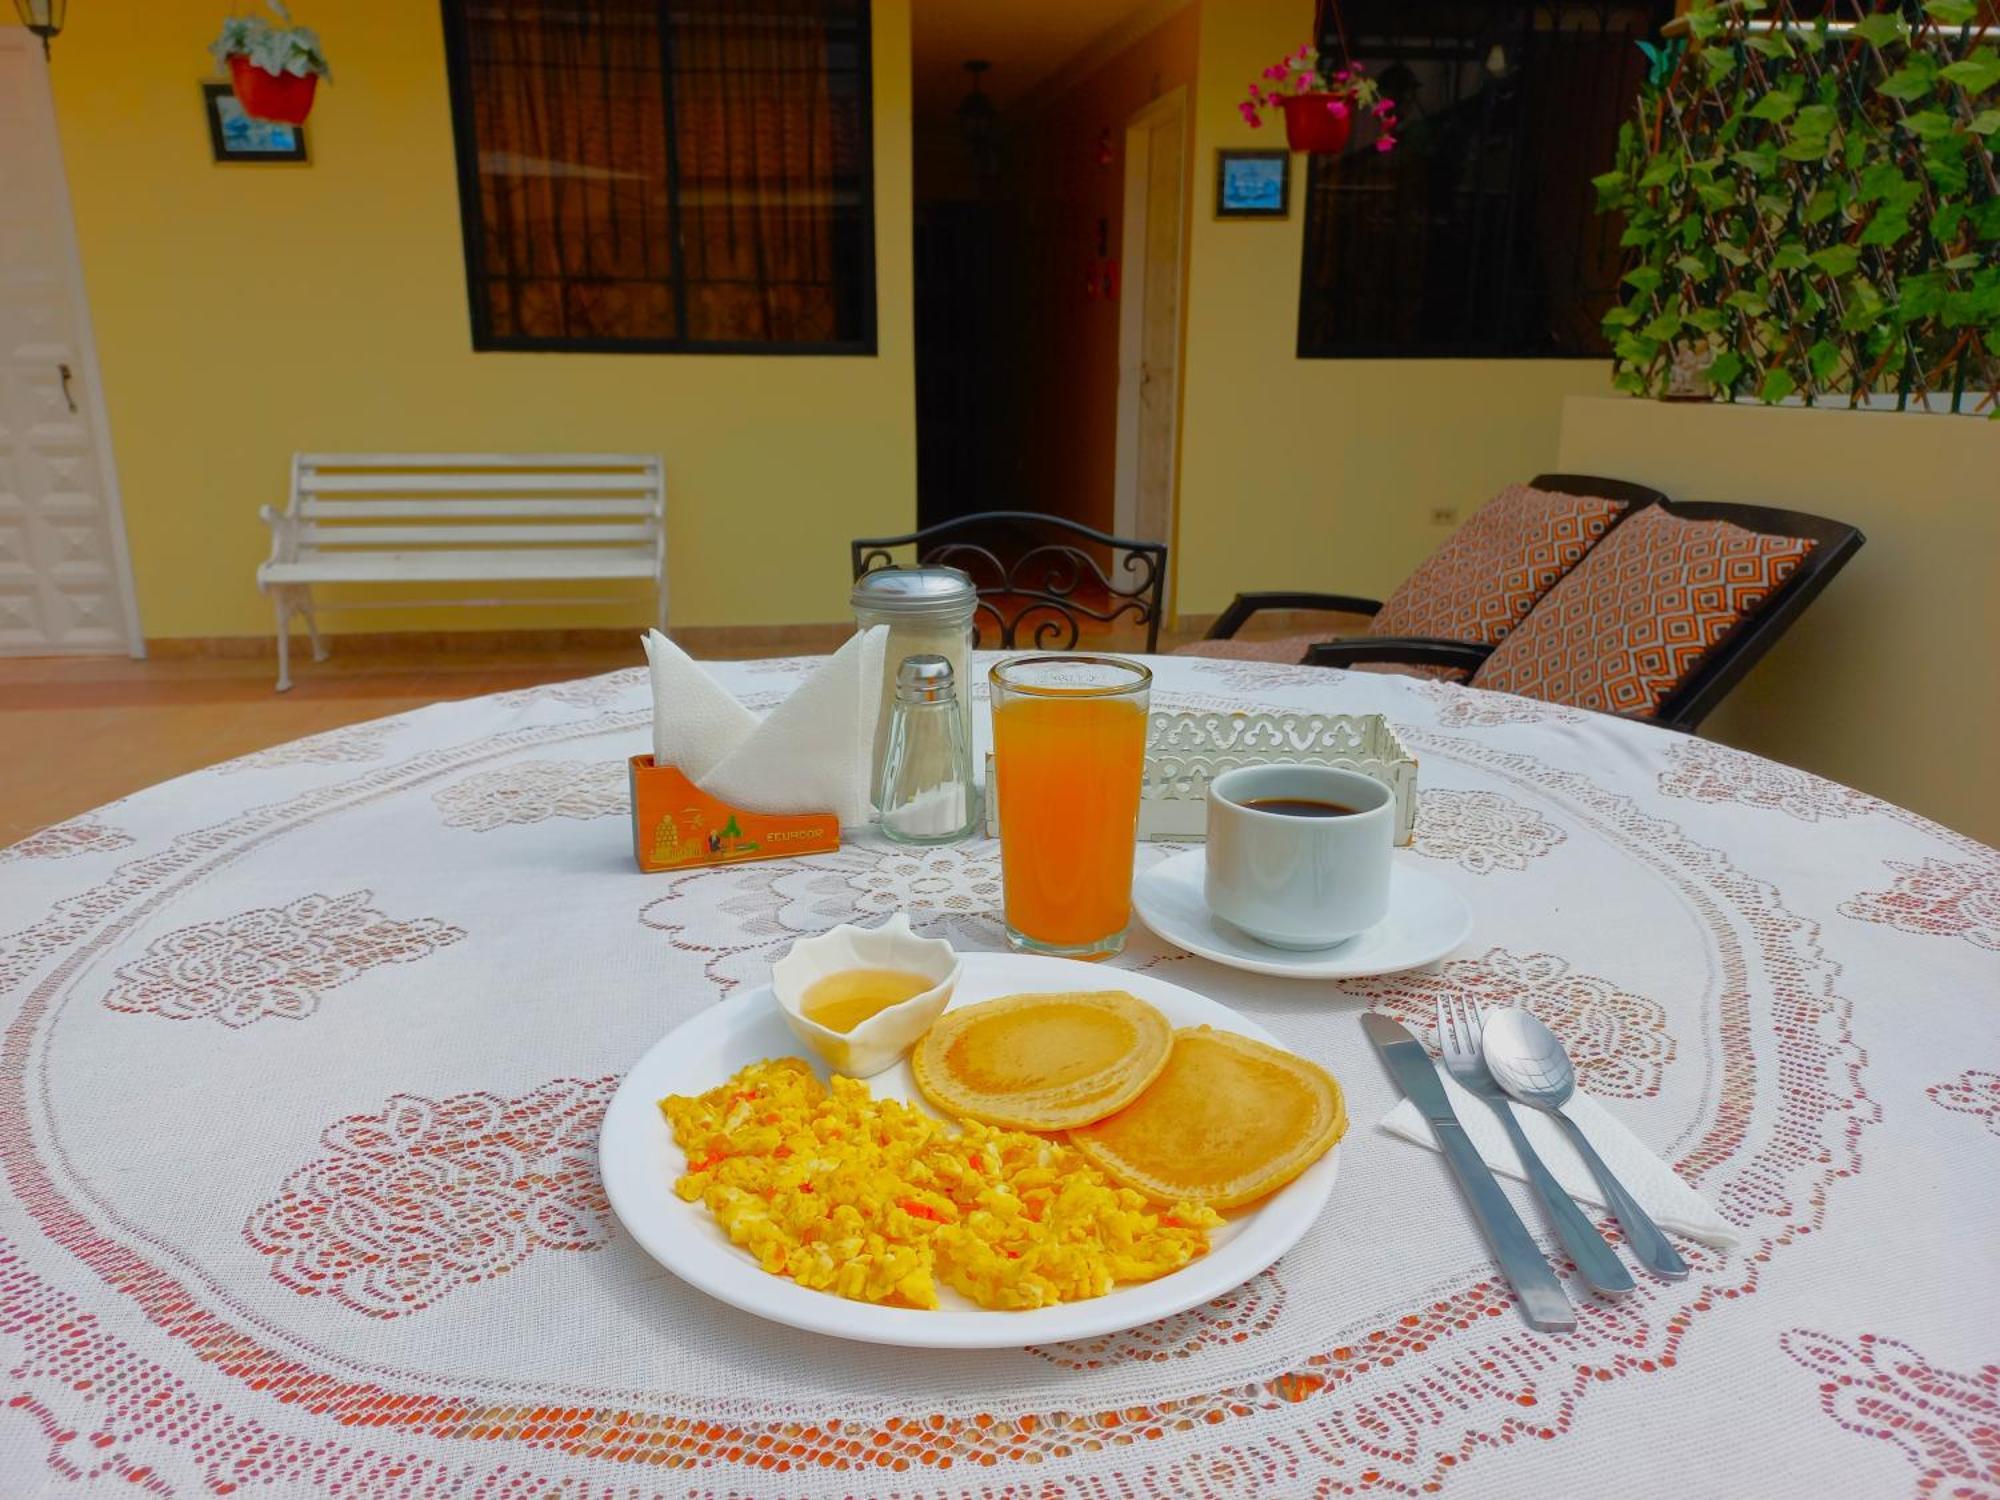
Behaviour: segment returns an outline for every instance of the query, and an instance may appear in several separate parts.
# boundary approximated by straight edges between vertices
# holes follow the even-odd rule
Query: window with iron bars
[[[1500,0],[1348,0],[1338,25],[1323,4],[1319,45],[1338,57],[1342,31],[1354,56],[1397,103],[1397,149],[1381,154],[1360,140],[1345,154],[1309,157],[1298,342],[1300,357],[1608,357],[1599,319],[1615,300],[1622,263],[1619,222],[1595,214],[1592,178],[1612,162],[1618,128],[1631,112],[1647,64],[1637,42],[1654,37],[1674,12],[1673,0],[1565,0],[1535,4]]]

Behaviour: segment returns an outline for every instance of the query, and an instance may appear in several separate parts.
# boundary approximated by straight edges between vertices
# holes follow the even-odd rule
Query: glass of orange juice
[[[990,672],[994,756],[1007,936],[1018,949],[1085,959],[1105,958],[1122,950],[1131,916],[1131,889],[1146,741],[1151,672],[1139,663],[1109,656],[1041,655],[1002,660]]]

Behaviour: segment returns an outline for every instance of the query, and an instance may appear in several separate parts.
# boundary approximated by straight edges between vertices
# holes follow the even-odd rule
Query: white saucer
[[[1141,919],[1156,935],[1196,956],[1255,973],[1298,978],[1355,978],[1398,972],[1430,962],[1454,950],[1471,930],[1471,911],[1464,899],[1445,882],[1396,858],[1392,865],[1390,911],[1381,923],[1339,945],[1321,950],[1288,950],[1264,944],[1210,913],[1204,897],[1205,851],[1196,849],[1171,857],[1139,875],[1133,886],[1133,905]]]

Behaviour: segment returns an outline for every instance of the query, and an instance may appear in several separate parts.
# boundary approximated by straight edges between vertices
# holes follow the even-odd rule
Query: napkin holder
[[[1140,839],[1182,841],[1205,838],[1207,786],[1214,776],[1237,767],[1278,763],[1307,763],[1355,770],[1384,783],[1393,793],[1396,812],[1394,842],[1400,847],[1411,843],[1417,804],[1417,763],[1384,716],[1297,712],[1162,712],[1150,714],[1138,826]],[[998,835],[997,787],[989,755],[987,763],[987,819],[989,836]]]
[[[762,860],[838,850],[840,843],[840,820],[832,813],[770,814],[731,805],[697,787],[677,766],[657,766],[651,754],[639,754],[628,761],[635,861],[643,872],[656,872]]]

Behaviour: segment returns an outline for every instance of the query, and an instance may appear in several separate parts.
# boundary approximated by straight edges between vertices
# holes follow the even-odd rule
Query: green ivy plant
[[[1622,299],[1602,320],[1617,361],[1615,385],[1636,395],[1657,395],[1691,376],[1723,398],[1859,402],[1893,392],[1899,403],[2000,411],[2000,196],[1994,153],[2000,137],[2000,25],[1982,21],[1978,0],[1905,0],[1831,24],[1825,11],[1801,21],[1788,0],[1703,1],[1687,14],[1681,36],[1646,48],[1650,66],[1635,118],[1621,127],[1615,168],[1593,179],[1601,211],[1622,215],[1629,258]]]

